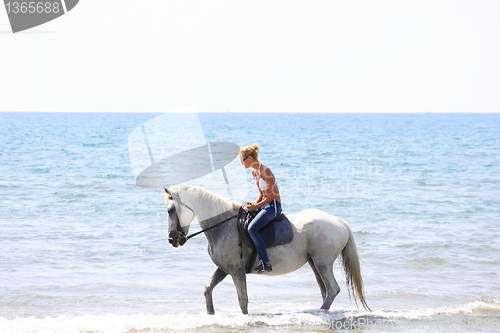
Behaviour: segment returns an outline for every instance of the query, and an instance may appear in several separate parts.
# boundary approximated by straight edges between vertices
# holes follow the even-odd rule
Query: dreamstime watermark
[[[194,105],[152,119],[134,129],[129,136],[129,150],[131,165],[137,185],[144,188],[157,189],[167,186],[186,184],[200,186],[234,201],[244,201],[248,193],[248,174],[239,159],[239,146],[230,142],[208,142],[205,137],[205,131],[201,123],[195,106]],[[287,197],[327,198],[340,197],[367,196],[375,179],[379,177],[379,166],[371,164],[322,164],[306,164],[299,167],[279,166],[273,167],[274,175],[277,181],[280,195]]]
[[[346,179],[350,178],[355,179],[357,178],[378,177],[379,173],[378,166],[374,165],[368,166],[364,166],[338,165],[328,168],[321,166],[309,165],[309,164],[301,168],[282,168],[278,170],[282,175],[294,178],[302,177],[313,178],[339,178]]]
[[[297,319],[292,319],[289,324],[292,326],[297,326],[304,328],[332,330],[337,330],[372,329],[388,331],[423,330],[458,330],[491,329],[496,329],[500,328],[500,320],[493,318],[450,318],[427,320],[415,320],[404,322],[395,319],[355,318],[343,318],[345,319],[324,321],[320,320],[316,321],[305,321]]]
[[[36,0],[32,1],[12,0],[4,0],[4,3],[13,33],[19,32],[25,30],[35,27],[53,20],[65,14],[74,8],[78,4],[79,0]]]
[[[172,113],[167,113],[156,117],[135,128],[130,134],[128,142],[131,165],[136,183],[139,187],[150,189],[160,189],[171,186],[186,184],[200,186],[231,200],[241,201],[246,197],[248,190],[245,168],[241,166],[239,155],[239,146],[231,142],[208,142],[195,105],[192,105],[178,110]]]
[[[356,167],[348,165],[341,165],[330,167],[321,167],[312,165],[308,165],[302,168],[277,168],[277,177],[287,181],[280,182],[280,193],[287,196],[318,197],[360,196],[368,195],[368,188],[367,181],[375,179],[379,177],[379,171],[378,166],[370,166]]]
[[[430,320],[417,320],[406,322],[398,322],[393,320],[387,319],[357,318],[351,318],[353,319],[332,320],[321,326],[332,330],[351,329],[376,329],[400,331],[407,330],[440,330],[444,329],[451,330],[468,330],[473,329],[500,328],[499,320],[495,318],[490,319],[488,318],[449,318]]]

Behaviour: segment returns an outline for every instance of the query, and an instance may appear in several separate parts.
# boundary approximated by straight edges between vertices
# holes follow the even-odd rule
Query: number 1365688
[[[33,14],[37,13],[40,14],[44,13],[48,14],[51,13],[58,14],[61,10],[59,2],[50,2],[48,1],[44,2],[40,1],[38,2],[7,2],[5,5],[7,9],[8,14],[19,14],[17,13],[25,14],[30,13],[28,14]]]

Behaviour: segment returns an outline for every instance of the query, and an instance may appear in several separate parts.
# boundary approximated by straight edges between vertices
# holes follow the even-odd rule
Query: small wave
[[[427,181],[423,180],[417,180],[417,184],[421,186],[427,186],[436,187],[443,186],[443,184],[438,184],[428,183]]]
[[[323,326],[328,322],[315,314],[303,313],[294,313],[292,314],[280,314],[276,315],[268,314],[246,315],[239,314],[235,315],[223,315],[217,314],[212,316],[204,314],[167,314],[163,315],[145,314],[123,315],[112,314],[102,315],[64,316],[53,318],[18,318],[11,320],[0,318],[0,325],[2,332],[15,333],[22,333],[35,332],[54,333],[58,332],[65,333],[97,332],[108,333],[122,333],[145,330],[164,331],[185,331],[197,329],[204,327],[214,327],[237,328],[263,326],[274,327],[285,327],[296,326],[319,327]]]
[[[392,319],[427,319],[439,316],[460,315],[491,314],[500,314],[500,299],[494,299],[496,300],[484,301],[476,301],[464,304],[447,307],[431,308],[421,308],[401,310],[377,310],[370,313],[370,315],[383,318]]]
[[[49,171],[49,169],[45,168],[37,168],[32,170],[34,171],[32,172],[37,173],[48,173]]]
[[[0,325],[2,332],[15,333],[43,332],[50,333],[92,332],[113,333],[124,333],[145,330],[160,331],[184,331],[197,330],[203,328],[246,329],[267,327],[272,329],[287,328],[318,330],[331,328],[332,323],[341,323],[347,320],[354,323],[369,320],[382,319],[391,320],[426,320],[444,317],[460,315],[473,316],[496,315],[500,314],[500,299],[488,301],[477,301],[449,307],[405,309],[401,310],[377,310],[370,312],[359,310],[333,311],[314,310],[298,312],[270,314],[263,313],[246,315],[238,314],[217,314],[213,316],[202,314],[134,314],[130,315],[118,314],[48,317],[46,318],[22,318],[10,319],[0,318]]]

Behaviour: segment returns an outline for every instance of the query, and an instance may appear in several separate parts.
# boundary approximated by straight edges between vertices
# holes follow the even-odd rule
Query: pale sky
[[[196,105],[198,112],[337,112],[341,113],[400,112],[500,112],[500,1],[400,1],[222,1],[108,0],[98,1],[82,0],[74,9],[56,20],[20,33],[12,34],[6,11],[0,6],[0,111],[129,112],[169,112],[188,105]]]

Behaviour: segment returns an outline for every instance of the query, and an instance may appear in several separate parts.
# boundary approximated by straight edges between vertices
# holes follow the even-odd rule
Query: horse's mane
[[[217,215],[224,212],[234,210],[238,211],[242,204],[234,201],[230,201],[208,190],[198,186],[184,185],[176,187],[172,190],[177,192],[181,191],[185,191],[187,197],[191,198],[193,200],[197,200],[199,205],[202,211],[210,212],[211,211]]]

